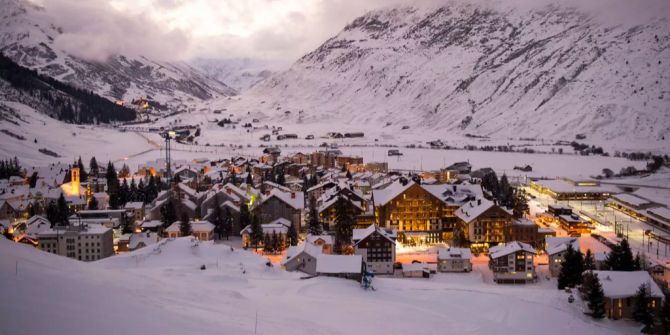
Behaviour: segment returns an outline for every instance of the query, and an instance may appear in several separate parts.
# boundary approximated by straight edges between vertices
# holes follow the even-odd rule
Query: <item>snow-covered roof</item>
[[[384,230],[378,227],[374,224],[372,224],[366,228],[362,229],[353,229],[352,239],[356,245],[357,243],[369,236],[375,232],[377,232],[383,237],[395,244],[394,236],[388,233]]]
[[[320,254],[317,258],[316,272],[322,274],[357,273],[361,273],[363,260],[361,255],[334,255]]]
[[[422,263],[408,263],[402,265],[402,271],[404,272],[425,271],[431,271],[431,270],[435,271],[438,265],[434,264]]]
[[[319,240],[323,240],[325,244],[331,244],[331,246],[334,242],[333,236],[329,235],[314,235],[308,234],[305,239],[307,243],[309,243],[313,244],[317,241]]]
[[[484,198],[480,198],[476,200],[470,201],[461,206],[455,213],[456,216],[466,223],[469,223],[477,218],[486,211],[496,205],[492,202]]]
[[[461,248],[451,247],[449,248],[439,248],[438,251],[438,257],[437,255],[438,260],[443,259],[471,259],[471,250],[468,248]]]
[[[500,245],[489,248],[489,254],[490,258],[494,259],[509,255],[518,251],[522,251],[534,254],[537,254],[534,248],[528,244],[521,242],[517,241],[513,241],[505,244],[506,245]]]
[[[546,251],[548,255],[553,255],[567,250],[568,245],[572,245],[573,249],[576,251],[580,251],[579,238],[573,237],[561,237],[545,236],[546,246]]]
[[[191,228],[193,232],[210,232],[214,230],[215,226],[211,222],[207,221],[201,221],[193,222],[195,221],[190,221]],[[180,231],[181,221],[176,221],[170,225],[166,230],[168,232],[176,232]]]
[[[382,189],[377,189],[372,191],[374,200],[376,206],[382,206],[388,203],[414,185],[417,185],[413,181],[409,181],[405,184],[397,181]]]
[[[284,264],[288,262],[295,257],[303,253],[303,252],[308,254],[314,257],[317,257],[322,254],[322,247],[315,245],[311,243],[307,243],[303,242],[295,246],[290,246],[287,250],[286,255],[282,264]]]
[[[136,249],[141,242],[146,246],[157,243],[159,238],[157,233],[149,232],[141,233],[131,234],[129,238],[129,243],[128,245],[129,249]]]
[[[623,298],[635,296],[640,286],[644,284],[649,286],[650,290],[649,294],[653,297],[663,298],[664,294],[658,286],[652,279],[648,272],[644,271],[593,271],[594,274],[597,274],[603,289],[605,296],[609,298]]]
[[[543,187],[548,188],[555,192],[560,193],[604,193],[616,191],[613,187],[603,186],[578,186],[571,182],[561,179],[554,179],[550,180],[539,180],[534,182]]]
[[[284,218],[279,218],[267,224],[262,224],[261,227],[264,234],[274,234],[272,233],[281,234],[288,234],[288,227],[291,226],[291,222]],[[240,231],[240,235],[243,235],[245,233],[252,233],[251,225],[248,225]]]
[[[283,192],[277,189],[272,189],[269,195],[263,198],[263,200],[259,203],[263,203],[273,197],[275,197],[295,209],[301,210],[304,209],[304,192]]]
[[[655,208],[647,210],[647,214],[648,213],[654,216],[662,219],[665,221],[670,222],[670,209],[665,207],[658,207],[660,208]]]
[[[125,206],[123,207],[126,209],[142,209],[144,205],[144,203],[142,202],[127,202]]]
[[[612,196],[612,200],[613,199],[623,203],[637,207],[639,207],[645,205],[651,204],[651,201],[629,193],[621,193]]]
[[[141,227],[146,229],[149,228],[154,228],[162,225],[162,221],[158,220],[151,220],[149,221],[144,221],[140,223],[140,225]]]

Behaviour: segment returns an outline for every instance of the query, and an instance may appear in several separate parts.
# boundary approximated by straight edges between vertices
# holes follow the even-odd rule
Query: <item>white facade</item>
[[[114,255],[112,229],[98,225],[96,226],[90,225],[79,227],[72,226],[67,228],[51,229],[38,233],[38,248],[44,251],[83,261],[94,261]]]

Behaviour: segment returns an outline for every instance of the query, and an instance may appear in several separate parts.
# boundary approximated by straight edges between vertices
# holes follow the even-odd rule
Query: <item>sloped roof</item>
[[[470,223],[478,217],[489,209],[495,206],[493,202],[488,200],[484,198],[478,198],[480,199],[470,201],[461,206],[458,210],[455,211],[455,215],[459,218],[466,223]]]
[[[468,248],[459,248],[452,247],[448,248],[438,248],[438,259],[471,259],[471,250]]]
[[[664,294],[658,286],[652,279],[648,272],[644,271],[593,271],[598,277],[602,286],[605,296],[611,298],[622,298],[635,296],[640,286],[644,284],[649,285],[651,297],[656,297],[663,298]]]
[[[395,240],[384,230],[378,227],[374,224],[372,224],[366,228],[362,229],[353,229],[352,239],[356,245],[361,241],[369,236],[375,232],[377,232],[383,237],[395,244]]]
[[[576,251],[580,251],[579,239],[575,237],[561,237],[545,236],[546,246],[546,251],[548,255],[553,255],[567,250],[568,245],[572,245],[573,249]]]
[[[277,189],[272,189],[269,195],[263,198],[259,204],[261,204],[275,196],[276,198],[292,207],[292,208],[300,210],[304,209],[304,192],[283,192]],[[294,198],[291,194],[295,194]]]
[[[363,260],[361,255],[334,255],[320,254],[317,258],[316,272],[322,274],[338,274],[343,273],[347,274],[354,273],[361,273]]]
[[[290,246],[287,250],[286,255],[282,264],[285,264],[295,257],[303,253],[303,252],[308,254],[314,257],[317,257],[322,254],[322,247],[315,245],[311,243],[307,243],[303,242],[295,246]]]
[[[504,245],[500,245],[493,247],[489,249],[489,254],[490,258],[494,259],[498,258],[514,253],[518,251],[524,251],[529,253],[536,254],[536,252],[534,248],[528,244],[521,242],[517,241],[513,241]]]
[[[382,206],[388,203],[411,187],[417,184],[412,181],[409,181],[404,185],[398,181],[397,181],[382,189],[373,190],[373,195],[375,206]]]

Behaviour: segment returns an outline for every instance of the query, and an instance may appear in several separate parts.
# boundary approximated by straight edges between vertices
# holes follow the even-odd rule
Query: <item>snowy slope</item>
[[[49,333],[54,334],[117,334],[121,333],[210,334],[335,334],[353,333],[374,334],[434,334],[438,333],[471,334],[491,333],[542,334],[621,334],[634,332],[635,326],[625,321],[593,321],[583,314],[575,304],[569,304],[565,293],[555,289],[555,283],[520,286],[493,285],[475,271],[469,274],[440,274],[431,280],[378,278],[374,281],[377,291],[363,291],[355,281],[330,278],[299,279],[299,274],[285,272],[277,267],[267,268],[263,259],[242,250],[231,251],[227,246],[208,242],[195,243],[189,238],[161,242],[161,246],[151,246],[132,253],[92,263],[83,263],[44,253],[24,245],[19,245],[0,238],[0,284],[7,287],[0,302],[0,313],[3,317],[3,331],[9,334]],[[198,269],[204,264],[207,270]]]
[[[372,11],[358,18],[318,48],[298,60],[290,69],[271,78],[256,86],[229,110],[257,113],[274,122],[300,122],[302,127],[320,123],[340,124],[344,128],[385,128],[390,132],[399,131],[403,125],[441,136],[449,134],[476,134],[499,138],[538,137],[552,139],[574,140],[576,134],[587,134],[587,140],[643,148],[650,146],[660,147],[670,145],[670,26],[668,5],[642,20],[611,20],[558,4],[539,8],[491,6],[495,1],[451,1],[443,7],[426,8],[396,7]],[[628,2],[628,7],[621,10],[638,13],[647,7],[637,2]]]
[[[194,67],[211,77],[225,83],[239,92],[243,92],[247,90],[278,72],[286,69],[289,65],[279,61],[246,58],[234,59],[214,59],[198,58],[188,62]]]
[[[48,9],[38,7],[24,0],[0,0],[0,51],[21,65],[38,70],[42,73],[81,88],[89,89],[100,95],[116,100],[130,100],[149,96],[163,104],[168,104],[173,106],[236,94],[235,90],[216,80],[205,75],[184,62],[165,62],[157,61],[141,56],[119,55],[110,57],[107,61],[99,62],[82,59],[71,55],[58,43],[58,39],[68,32],[55,24],[56,20]]]

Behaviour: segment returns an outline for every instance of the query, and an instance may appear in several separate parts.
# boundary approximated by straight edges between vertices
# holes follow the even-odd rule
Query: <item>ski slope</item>
[[[84,263],[45,253],[0,238],[0,283],[5,289],[0,304],[4,334],[94,334],[147,333],[178,334],[337,334],[352,333],[375,334],[509,334],[623,334],[636,332],[636,325],[626,321],[592,320],[581,313],[578,304],[568,304],[566,293],[556,290],[554,281],[522,286],[495,285],[478,271],[468,274],[439,274],[431,279],[375,278],[376,291],[363,291],[355,281],[331,278],[299,279],[299,274],[286,272],[276,267],[266,267],[264,259],[248,252],[209,242],[196,243],[190,238],[162,241],[160,246],[150,246],[135,252],[92,263]]]

